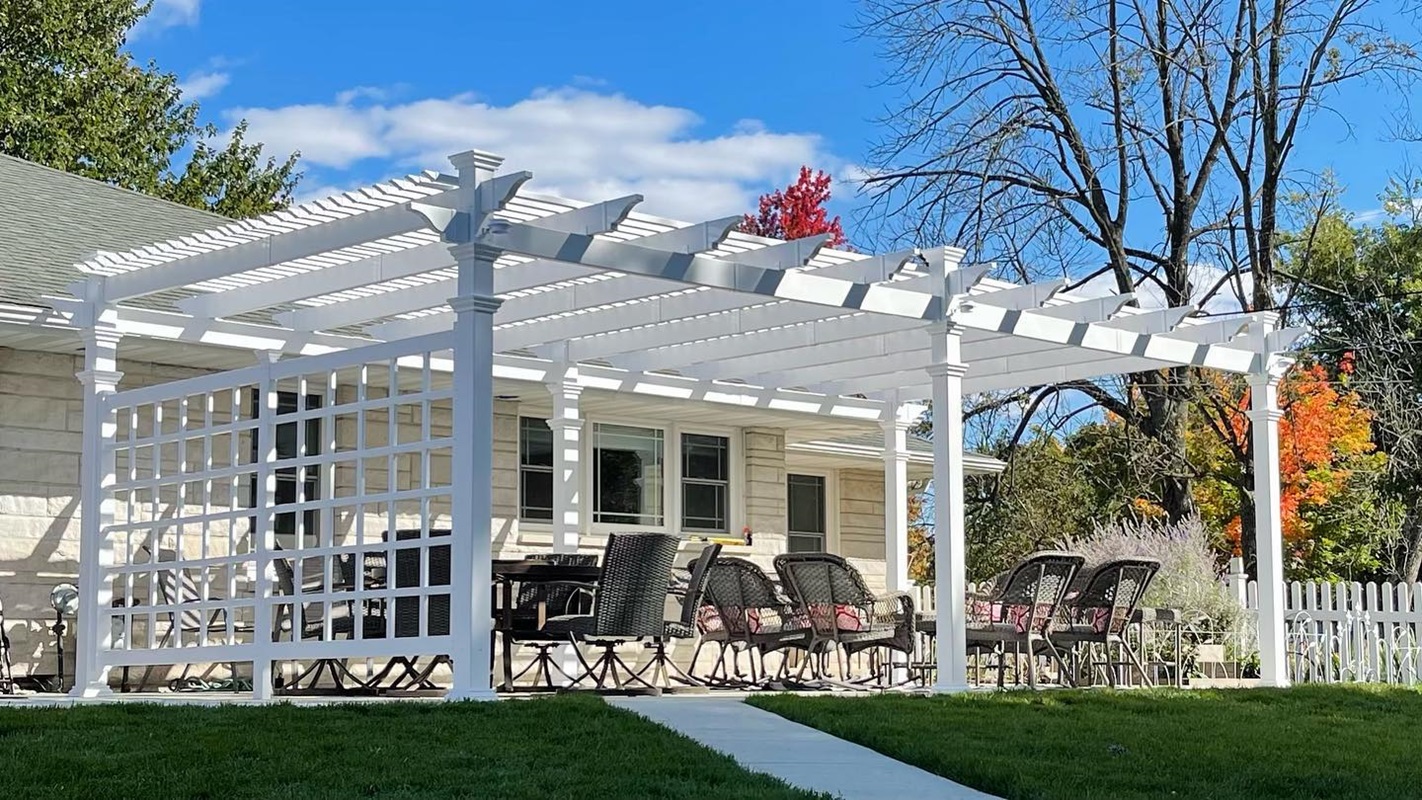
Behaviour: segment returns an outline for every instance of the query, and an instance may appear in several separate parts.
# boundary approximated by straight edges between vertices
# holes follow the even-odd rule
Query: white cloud
[[[590,200],[636,192],[646,195],[645,211],[679,218],[704,218],[747,211],[762,191],[789,183],[803,163],[838,173],[842,162],[824,151],[820,136],[804,133],[776,133],[754,120],[740,120],[730,130],[706,132],[701,118],[688,108],[645,104],[621,95],[574,87],[544,90],[509,105],[493,105],[470,94],[390,103],[384,94],[367,86],[342,92],[332,103],[229,110],[230,120],[248,119],[251,139],[265,142],[272,153],[301,152],[304,163],[320,170],[323,181],[340,185],[353,167],[368,160],[382,160],[389,172],[418,168],[449,169],[447,155],[472,148],[504,154],[507,169],[529,169],[536,175],[532,190]]]
[[[230,74],[223,71],[205,70],[193,73],[184,79],[179,85],[179,89],[185,101],[191,102],[214,96],[227,86],[230,81]]]
[[[1224,314],[1242,311],[1233,281],[1218,288],[1220,280],[1225,276],[1225,270],[1214,264],[1198,262],[1190,265],[1190,282],[1193,292],[1190,301],[1201,305],[1201,311],[1211,314]],[[1163,291],[1159,285],[1152,281],[1143,281],[1134,292],[1141,308],[1163,308],[1168,305]],[[1088,296],[1104,296],[1117,293],[1115,277],[1111,272],[1104,272],[1081,286],[1075,291]],[[1239,280],[1246,297],[1252,292],[1252,275],[1245,273]],[[1212,291],[1211,295],[1205,299],[1205,294]]]
[[[131,33],[134,37],[174,27],[196,25],[200,16],[201,0],[153,0],[153,4],[147,16],[140,20]]]

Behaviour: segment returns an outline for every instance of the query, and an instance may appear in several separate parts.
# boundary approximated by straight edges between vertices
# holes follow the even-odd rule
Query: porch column
[[[965,592],[966,582],[962,399],[962,381],[967,368],[961,361],[961,330],[950,323],[934,327],[932,335],[933,364],[927,369],[931,378],[934,464],[934,509],[937,628],[936,647],[937,677],[933,691],[942,693],[967,691],[967,676]]]
[[[1249,376],[1251,402],[1248,414],[1251,421],[1252,437],[1255,518],[1254,535],[1256,540],[1258,605],[1257,612],[1262,684],[1266,686],[1287,686],[1289,682],[1285,657],[1283,547],[1281,503],[1279,422],[1283,416],[1278,407],[1278,378],[1266,373]]]
[[[458,265],[458,296],[449,300],[454,313],[454,432],[451,563],[451,656],[454,662],[453,683],[447,699],[493,699],[492,672],[492,572],[493,318],[501,302],[493,293],[493,263],[499,252],[467,240],[449,247]],[[463,186],[472,187],[490,178],[502,159],[471,150],[451,157]],[[470,238],[477,236],[480,208],[468,208]]]
[[[109,491],[115,480],[115,455],[105,445],[114,439],[116,432],[116,416],[107,406],[107,398],[116,392],[123,373],[117,371],[117,349],[121,336],[106,312],[84,334],[85,369],[76,375],[84,387],[80,479],[81,503],[79,577],[79,616],[73,628],[76,640],[75,680],[71,695],[77,697],[93,697],[110,694],[103,653],[111,647],[111,624],[105,612],[112,605],[112,587],[105,579],[104,568],[113,563],[112,543],[104,536],[103,529],[113,522],[113,502]]]
[[[575,366],[553,370],[557,378],[547,384],[553,400],[553,413],[548,423],[553,435],[553,507],[552,530],[554,553],[574,553],[578,551],[582,519],[581,506],[582,467],[580,460],[580,447],[583,424],[579,404],[582,388],[578,381],[578,372]]]
[[[902,407],[894,405],[892,418],[881,422],[884,435],[883,463],[884,467],[885,581],[888,592],[909,591],[908,494],[907,465],[908,460],[907,433],[911,423],[903,418]]]

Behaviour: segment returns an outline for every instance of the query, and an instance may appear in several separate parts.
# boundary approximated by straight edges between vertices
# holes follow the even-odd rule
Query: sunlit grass
[[[769,696],[753,698],[753,704],[973,787],[1008,798],[1387,798],[1422,797],[1422,695],[1413,690],[1357,687],[1300,687],[1288,690],[1148,691],[1068,691],[985,693],[934,697],[888,696],[866,698]]]
[[[486,703],[395,703],[312,707],[270,706],[197,707],[118,704],[64,709],[0,708],[0,797],[33,800],[52,798],[457,798],[699,798],[706,797],[809,798],[769,777],[744,771],[730,759],[628,712],[609,707],[597,697],[575,696],[525,701]]]

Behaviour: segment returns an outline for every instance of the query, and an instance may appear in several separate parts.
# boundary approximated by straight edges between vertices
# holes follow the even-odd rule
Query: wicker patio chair
[[[363,639],[383,638],[386,634],[384,614],[375,610],[356,612],[354,601],[333,601],[326,604],[324,614],[313,610],[311,603],[304,603],[299,610],[300,620],[296,621],[298,610],[290,606],[284,607],[278,613],[275,635],[298,637],[302,640],[322,640],[326,637],[328,616],[330,638],[354,638],[357,623]],[[320,688],[323,673],[329,677],[331,687],[339,692],[367,688],[367,682],[361,680],[348,668],[345,658],[317,658],[290,680],[280,678],[279,687],[289,692],[310,691]],[[273,560],[277,594],[282,597],[293,597],[296,593],[295,572],[290,558],[281,557]],[[337,559],[336,583],[341,586],[353,586],[347,573],[348,560]],[[324,580],[310,582],[303,580],[303,590],[324,593]],[[362,609],[371,608],[363,602]]]
[[[4,607],[3,600],[0,600],[0,694],[12,694],[15,690],[14,677],[11,656],[11,644],[4,615]]]
[[[1047,635],[1059,608],[1085,558],[1072,552],[1042,551],[1029,556],[1013,568],[1005,580],[999,583],[991,595],[969,595],[967,605],[967,647],[970,652],[998,654],[998,684],[1003,686],[1008,647],[1028,659],[1028,685],[1035,689],[1037,681],[1036,657],[1044,653],[1057,665],[1063,676],[1070,674],[1067,666]]]
[[[826,553],[792,553],[775,556],[774,564],[799,612],[807,618],[811,633],[810,646],[814,676],[822,681],[825,677],[825,660],[830,649],[839,649],[841,678],[848,677],[848,658],[861,652],[885,648],[906,653],[913,652],[915,615],[912,597],[900,591],[876,597],[868,588],[859,572],[842,557]],[[871,675],[863,680],[883,678],[876,664],[871,664]]]
[[[705,593],[707,577],[716,564],[722,548],[721,544],[709,544],[689,565],[690,578],[683,591],[678,619],[665,621],[663,634],[653,638],[653,657],[637,673],[639,677],[650,669],[652,673],[652,684],[662,687],[669,687],[672,679],[687,686],[705,686],[702,682],[682,669],[667,656],[666,641],[678,639],[690,639],[697,636],[697,616]]]
[[[665,635],[664,611],[668,586],[680,538],[669,534],[649,533],[609,534],[591,614],[564,615],[548,619],[543,630],[568,637],[572,642],[590,645],[602,651],[595,662],[589,663],[579,649],[578,656],[585,672],[574,684],[590,678],[598,689],[606,689],[609,678],[617,689],[623,689],[627,683],[636,683],[658,694],[660,689],[638,676],[615,651],[618,645]]]
[[[1146,558],[1126,558],[1103,563],[1091,573],[1082,590],[1063,604],[1056,622],[1047,634],[1051,642],[1068,650],[1073,667],[1074,683],[1092,682],[1098,669],[1103,670],[1110,686],[1117,686],[1117,665],[1133,667],[1148,686],[1152,683],[1141,661],[1126,639],[1125,634],[1134,616],[1137,607],[1161,565],[1158,560]],[[1122,661],[1113,661],[1110,653],[1114,644]],[[1103,657],[1098,661],[1092,653],[1100,649]]]
[[[529,582],[519,585],[511,613],[513,627],[501,634],[515,644],[533,646],[536,650],[535,658],[511,679],[514,683],[531,671],[535,676],[534,688],[556,689],[552,676],[553,670],[570,683],[574,679],[553,656],[553,649],[566,645],[568,640],[566,633],[550,632],[540,626],[540,608],[544,618],[592,613],[593,583],[561,582]],[[597,566],[596,554],[550,553],[527,556],[525,561],[574,566]]]
[[[808,619],[795,611],[793,606],[778,590],[775,584],[757,564],[742,558],[720,558],[708,571],[701,615],[703,625],[702,638],[692,659],[692,674],[702,646],[708,643],[717,645],[720,651],[706,680],[733,685],[761,685],[788,678],[788,659],[783,659],[774,678],[765,668],[765,657],[768,653],[790,649],[809,652],[811,635]],[[746,651],[750,665],[749,681],[741,672],[738,653]],[[729,665],[726,659],[728,648],[732,657]],[[757,654],[761,657],[759,670],[756,664]]]
[[[186,637],[195,637],[204,642],[211,636],[226,636],[228,627],[227,610],[222,608],[213,609],[205,616],[199,606],[202,602],[224,602],[223,598],[209,586],[205,601],[203,592],[186,567],[180,566],[177,550],[159,549],[157,555],[155,581],[160,604],[185,609],[180,611],[170,609],[165,614],[169,625],[156,648],[166,648],[176,635],[181,649]],[[231,635],[252,634],[255,629],[254,623],[233,619]],[[170,682],[170,686],[177,688],[188,682],[202,684],[202,679],[190,679],[185,675]],[[138,685],[139,692],[145,688],[154,666],[148,665]],[[236,675],[236,662],[227,665],[234,680]]]

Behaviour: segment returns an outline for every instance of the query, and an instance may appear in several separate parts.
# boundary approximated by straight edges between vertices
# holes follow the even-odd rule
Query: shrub
[[[1256,648],[1252,621],[1230,593],[1212,547],[1210,534],[1198,518],[1172,524],[1160,519],[1124,520],[1108,525],[1098,525],[1092,535],[1082,540],[1064,539],[1061,547],[1086,556],[1088,569],[1112,559],[1136,556],[1153,558],[1161,561],[1161,567],[1143,599],[1143,606],[1179,610],[1199,628],[1224,635],[1234,658],[1244,662],[1250,661]]]

